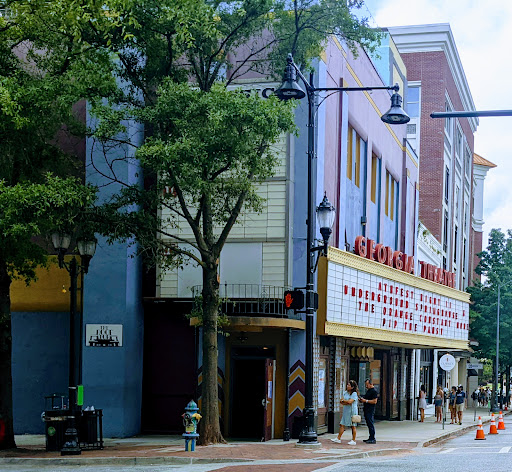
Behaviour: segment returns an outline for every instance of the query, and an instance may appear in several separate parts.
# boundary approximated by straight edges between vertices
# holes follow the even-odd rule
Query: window
[[[378,167],[379,161],[377,156],[373,153],[372,154],[372,158],[371,179],[371,201],[376,204],[377,185],[378,175]]]
[[[387,170],[386,173],[386,188],[385,211],[385,215],[389,217],[393,221],[397,213],[398,189],[398,183]]]
[[[444,212],[444,219],[443,238],[443,251],[447,253],[448,243],[448,213],[446,209]]]
[[[352,172],[353,166],[352,155],[353,129],[350,125],[348,128],[347,150],[347,178],[351,180],[352,180]]]
[[[411,118],[415,118],[419,117],[420,113],[420,86],[410,86],[407,90],[407,100],[406,109],[407,113]]]
[[[457,127],[455,146],[455,153],[458,158],[461,154],[462,138],[462,133],[460,129],[458,128]]]
[[[467,272],[466,253],[466,249],[467,241],[465,237],[463,240],[463,261],[462,259],[463,267],[463,271],[465,275]]]
[[[364,154],[366,149],[365,142],[350,125],[348,128],[347,151],[347,178],[353,181],[356,186],[360,188],[361,168],[361,153]]]
[[[445,172],[445,202],[448,203],[449,199],[450,180],[449,177],[449,171],[448,167],[446,167]]]
[[[465,155],[464,159],[465,163],[465,173],[468,178],[471,174],[471,154],[468,148],[465,148]]]
[[[456,225],[454,229],[454,245],[453,258],[455,264],[457,262],[457,258],[458,240],[458,226]]]
[[[458,218],[459,212],[459,206],[460,190],[458,186],[456,186],[455,195],[455,217]]]
[[[445,118],[445,130],[447,135],[451,138],[452,118]],[[452,111],[451,107],[448,102],[445,102],[445,110],[446,112],[450,112]]]
[[[355,183],[357,187],[360,187],[360,175],[361,153],[361,140],[357,134],[355,132],[356,138],[355,160],[355,166],[354,170],[355,178]]]

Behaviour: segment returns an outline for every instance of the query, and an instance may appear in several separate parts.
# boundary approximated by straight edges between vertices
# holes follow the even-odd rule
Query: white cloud
[[[476,0],[395,0],[391,2],[383,0],[366,0],[366,5],[376,24],[381,27],[436,23],[449,23],[451,27],[462,63],[477,110],[512,109],[512,86],[510,82],[512,75],[512,63],[509,52],[512,41],[512,2],[500,0],[488,0],[484,3]],[[491,228],[512,229],[512,181],[512,163],[508,141],[512,128],[512,116],[498,118],[480,118],[480,124],[475,135],[475,152],[499,166],[489,171],[484,188],[484,248],[486,245],[487,235]]]

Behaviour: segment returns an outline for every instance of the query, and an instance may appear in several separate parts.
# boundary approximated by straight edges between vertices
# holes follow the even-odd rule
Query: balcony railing
[[[300,319],[295,315],[293,310],[286,309],[284,302],[284,291],[289,289],[284,287],[266,285],[250,284],[221,284],[219,287],[219,294],[221,301],[221,312],[226,315],[231,316],[263,316],[268,317],[291,318]],[[192,291],[193,299],[202,295],[202,285],[197,285],[192,287]]]

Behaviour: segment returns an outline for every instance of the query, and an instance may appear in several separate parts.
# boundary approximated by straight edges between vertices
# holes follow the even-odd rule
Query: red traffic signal
[[[299,310],[304,308],[304,293],[300,290],[295,290],[291,291],[284,291],[284,301],[286,309],[290,309]]]

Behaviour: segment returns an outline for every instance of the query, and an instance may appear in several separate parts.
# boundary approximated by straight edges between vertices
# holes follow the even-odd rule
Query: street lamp
[[[323,244],[324,242],[323,250],[325,255],[327,255],[328,241],[332,232],[332,227],[334,223],[336,209],[334,207],[329,201],[325,193],[322,201],[316,210],[317,214],[317,220],[319,224],[320,228],[320,232],[323,238]]]
[[[507,282],[498,285],[497,315],[496,340],[496,349],[495,370],[495,374],[493,394],[493,399],[492,412],[499,413],[500,409],[498,402],[498,390],[499,362],[499,345],[500,323],[500,299],[501,287],[503,287],[511,284],[512,282]]]
[[[281,86],[274,93],[280,100],[301,99],[307,95],[308,101],[308,196],[307,227],[307,249],[308,247],[306,274],[306,326],[305,407],[303,413],[305,420],[305,426],[300,435],[299,444],[318,444],[314,423],[313,390],[313,347],[315,306],[316,294],[314,290],[314,272],[313,253],[318,248],[313,248],[315,226],[314,217],[315,210],[314,199],[313,164],[315,157],[315,129],[316,125],[315,108],[316,103],[315,94],[322,91],[333,92],[339,92],[380,90],[394,90],[391,100],[391,108],[380,118],[384,122],[390,124],[405,124],[411,120],[401,107],[402,99],[398,93],[399,85],[390,86],[360,87],[313,87],[314,76],[311,72],[309,82],[294,62],[291,54],[289,54]],[[323,229],[324,244],[326,248],[328,237],[325,228],[330,228],[333,224],[324,226],[320,220],[324,214],[319,206],[319,223]],[[297,74],[306,88],[306,93],[297,82]],[[332,222],[334,219],[334,211],[332,211]]]
[[[66,441],[61,452],[62,455],[77,455],[81,454],[76,426],[76,403],[77,385],[82,384],[82,350],[81,346],[83,325],[81,315],[80,319],[78,359],[78,375],[76,375],[75,350],[77,301],[77,288],[78,276],[83,273],[87,273],[90,262],[96,250],[96,239],[81,239],[77,241],[77,246],[81,261],[79,265],[75,256],[67,264],[64,257],[70,245],[72,237],[66,233],[57,233],[52,234],[52,242],[58,254],[58,262],[60,268],[65,268],[70,275],[70,335],[69,358],[69,374],[68,378],[70,423],[65,433]]]

